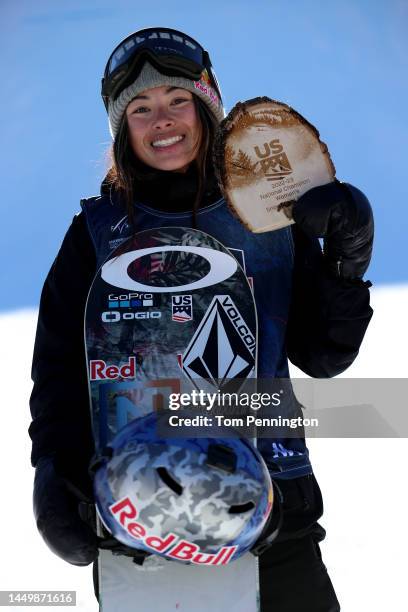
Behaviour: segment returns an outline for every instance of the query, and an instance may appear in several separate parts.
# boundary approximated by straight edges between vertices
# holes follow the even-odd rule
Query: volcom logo
[[[280,180],[293,172],[289,161],[282,145],[278,139],[274,139],[269,143],[264,143],[262,152],[258,146],[254,147],[256,155],[260,160],[261,167],[266,179],[269,181],[273,181]]]
[[[113,286],[132,291],[156,293],[167,293],[177,291],[191,291],[217,284],[231,277],[237,271],[237,261],[229,254],[210,248],[186,246],[160,246],[127,252],[119,256],[114,257],[104,264],[101,271],[102,279]],[[163,253],[173,253],[175,259],[178,253],[196,255],[206,260],[209,265],[209,272],[197,280],[186,284],[176,285],[172,284],[164,286],[145,285],[130,276],[128,270],[130,265],[145,257]]]
[[[243,319],[230,296],[215,296],[210,305],[182,358],[183,370],[190,379],[199,378],[210,380],[214,386],[220,389],[227,380],[248,378],[254,370],[255,364],[256,339],[248,326]]]

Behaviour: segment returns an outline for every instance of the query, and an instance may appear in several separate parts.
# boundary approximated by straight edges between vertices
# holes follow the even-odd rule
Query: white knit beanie
[[[225,112],[220,99],[216,91],[211,86],[206,69],[201,75],[199,81],[195,81],[182,77],[170,76],[164,75],[157,71],[150,63],[146,62],[141,72],[138,77],[134,82],[120,93],[117,99],[109,103],[108,111],[110,132],[114,140],[118,132],[121,120],[129,103],[140,93],[148,89],[163,86],[172,86],[182,88],[187,90],[198,96],[207,106],[215,123],[218,124],[225,116]]]

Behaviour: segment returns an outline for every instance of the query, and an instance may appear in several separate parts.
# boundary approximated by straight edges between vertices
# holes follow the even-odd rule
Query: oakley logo
[[[102,266],[101,275],[103,280],[113,286],[131,291],[158,293],[166,293],[178,291],[189,292],[221,283],[232,276],[237,270],[237,261],[230,255],[210,248],[187,246],[163,246],[136,250],[114,257]],[[174,283],[174,275],[168,275],[169,283],[165,286],[148,285],[134,280],[129,274],[129,266],[147,256],[171,254],[196,255],[206,260],[209,265],[209,271],[201,278],[190,283],[178,285]],[[165,279],[165,274],[161,280]]]

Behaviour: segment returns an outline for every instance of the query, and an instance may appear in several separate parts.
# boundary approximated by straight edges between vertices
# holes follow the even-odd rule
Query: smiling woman
[[[144,163],[156,169],[161,170],[185,172],[192,161],[196,159],[201,144],[202,128],[192,93],[180,88],[162,86],[150,89],[135,97],[129,104],[126,110],[126,117],[130,142],[135,155]]]
[[[177,76],[162,75],[150,62],[154,60],[148,55],[149,62],[144,63],[137,79],[125,90],[107,104],[111,131],[114,137],[111,153],[112,163],[104,183],[121,194],[126,206],[129,221],[134,222],[134,201],[138,191],[141,199],[151,203],[153,191],[167,182],[171,191],[183,179],[167,174],[171,172],[187,174],[177,197],[173,203],[173,212],[192,208],[194,221],[207,189],[207,193],[218,191],[212,168],[212,149],[216,126],[224,115],[221,99],[209,83],[199,88],[190,80]],[[200,76],[204,83],[209,80],[210,65]],[[159,175],[151,169],[167,173],[160,176],[161,184],[157,180]],[[191,193],[186,193],[195,190],[195,197],[191,202]],[[195,166],[196,171],[192,181],[191,171]]]
[[[139,575],[141,599],[145,594],[149,573],[137,572],[126,556],[142,561],[136,535],[126,547],[101,528],[95,531],[94,488],[89,468],[99,434],[94,440],[89,408],[88,375],[84,352],[84,316],[89,290],[100,281],[95,310],[87,316],[87,350],[96,352],[98,363],[116,378],[124,364],[135,376],[120,393],[104,390],[92,405],[97,422],[105,425],[109,443],[123,424],[122,413],[110,414],[120,397],[128,398],[136,415],[143,395],[151,399],[153,384],[168,384],[169,362],[179,385],[191,383],[193,371],[219,385],[233,372],[255,376],[255,362],[259,378],[289,378],[288,358],[306,374],[318,377],[332,377],[346,370],[357,355],[372,313],[369,304],[369,284],[362,279],[370,260],[373,232],[371,209],[364,195],[352,186],[337,182],[307,191],[294,207],[295,224],[273,232],[253,234],[231,214],[217,184],[212,156],[214,134],[225,115],[219,86],[207,51],[189,35],[166,28],[151,28],[135,32],[119,43],[108,60],[102,81],[102,95],[112,135],[111,163],[99,195],[81,201],[82,211],[75,217],[45,283],[42,295],[32,369],[34,385],[31,401],[32,462],[35,467],[34,510],[39,530],[51,550],[73,565],[87,565],[100,558],[100,568],[125,568],[117,582],[122,599]],[[282,491],[282,506],[268,495],[260,514],[248,515],[248,529],[236,534],[227,556],[233,567],[235,550],[244,552],[229,575],[230,588],[219,578],[219,590],[212,588],[214,577],[185,609],[223,609],[232,603],[235,612],[258,610],[256,587],[257,565],[248,550],[260,556],[260,597],[262,612],[338,612],[339,605],[318,546],[326,532],[317,522],[324,509],[304,438],[261,438],[251,452]],[[171,510],[183,507],[181,485],[165,509],[160,495],[152,506],[153,523],[163,526],[163,515],[170,519],[159,540],[153,529],[147,539],[166,556],[165,542],[181,530],[186,518]],[[209,446],[201,463],[213,465],[213,485],[225,471],[239,482],[239,458],[225,448]],[[158,608],[155,584],[143,600],[143,610],[169,610],[169,603],[164,596]],[[194,509],[209,502],[220,511],[218,495],[209,500],[209,489],[199,485]],[[186,545],[207,538],[216,528],[213,524],[203,536],[197,526]],[[195,293],[195,280],[212,304],[205,310]],[[176,339],[185,339],[190,351],[187,367],[186,352],[175,352]],[[150,483],[133,506],[137,507],[149,497]],[[114,604],[114,609],[135,610],[133,598],[127,607]],[[230,281],[233,272],[240,277],[235,291]],[[109,345],[109,358],[99,352],[106,341]],[[157,477],[164,473],[158,451]],[[250,304],[253,333],[245,313]],[[111,357],[120,353],[122,361],[114,364]],[[109,404],[106,421],[101,403]],[[252,569],[236,577],[239,567]],[[226,284],[222,291],[217,288],[221,278]],[[324,236],[324,253],[317,237]],[[289,408],[299,409],[292,397]],[[226,517],[231,526],[238,516]],[[135,327],[121,327],[124,319]],[[143,319],[143,335],[136,323]],[[216,593],[214,606],[207,602]]]

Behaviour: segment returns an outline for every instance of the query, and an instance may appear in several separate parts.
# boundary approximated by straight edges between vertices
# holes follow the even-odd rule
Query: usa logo
[[[178,295],[176,296],[172,296],[172,320],[178,322],[182,323],[190,321],[193,319],[192,304],[192,295]]]

